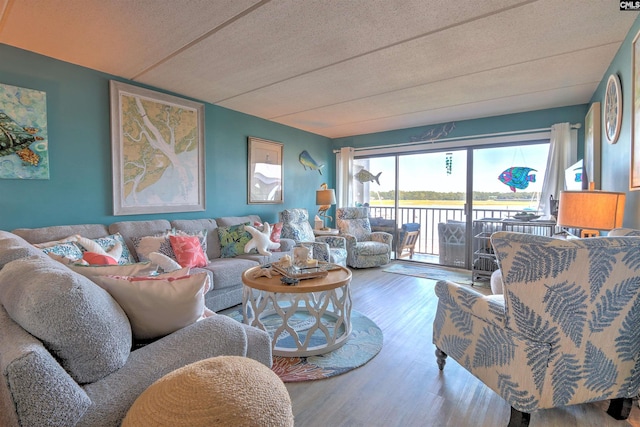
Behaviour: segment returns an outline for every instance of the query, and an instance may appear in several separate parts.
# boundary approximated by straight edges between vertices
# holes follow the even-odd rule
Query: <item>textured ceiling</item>
[[[438,123],[587,103],[638,14],[619,10],[618,2],[597,0],[471,0],[465,1],[411,0],[0,0],[0,42],[30,51],[333,138]]]

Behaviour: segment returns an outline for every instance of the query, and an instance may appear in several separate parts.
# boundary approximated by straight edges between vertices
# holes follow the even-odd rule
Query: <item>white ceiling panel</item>
[[[218,105],[330,137],[339,137],[401,128],[587,103],[639,13],[620,11],[616,2],[573,0],[471,0],[448,2],[437,0],[92,0],[0,0],[0,42]]]
[[[0,42],[79,65],[128,78],[133,78],[142,71],[160,62],[258,2],[257,0],[47,0],[14,0],[0,23]]]
[[[595,56],[601,68],[605,68],[611,59],[606,46],[574,52],[573,54],[557,56],[448,79],[406,89],[341,103],[280,117],[273,120],[296,127],[312,122],[318,127],[321,122],[326,128],[353,124],[357,122],[421,112],[428,117],[431,110],[447,107],[458,107],[471,103],[535,93],[586,85],[590,87],[589,98],[597,86],[602,76],[588,66]],[[425,124],[438,123],[429,121],[425,118]],[[460,120],[459,116],[450,120]],[[574,105],[569,102],[563,105]],[[532,75],[538,77],[533,80]]]

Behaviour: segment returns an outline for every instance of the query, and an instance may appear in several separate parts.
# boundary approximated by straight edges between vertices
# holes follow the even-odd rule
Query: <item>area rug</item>
[[[442,267],[436,267],[424,265],[416,265],[405,263],[396,262],[382,270],[383,272],[407,275],[435,280],[447,280],[461,284],[472,285],[471,272],[459,269],[450,269]]]
[[[285,382],[295,382],[317,380],[339,375],[364,365],[379,353],[383,344],[383,334],[379,327],[370,319],[364,315],[354,310],[351,315],[352,329],[350,337],[343,346],[331,352],[321,355],[306,357],[286,357],[274,356],[272,370]],[[242,321],[242,314],[238,311],[226,314],[238,321]],[[292,327],[297,331],[304,329],[305,325],[303,320]],[[264,325],[269,329],[269,325]]]

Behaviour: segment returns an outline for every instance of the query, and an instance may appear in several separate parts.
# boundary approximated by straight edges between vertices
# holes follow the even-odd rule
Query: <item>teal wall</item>
[[[632,81],[632,41],[640,29],[640,16],[631,28],[619,50],[608,68],[590,102],[601,102],[601,108],[604,104],[604,92],[609,75],[616,73],[619,77],[622,91],[623,111],[620,135],[617,144],[608,144],[602,127],[601,144],[601,189],[611,191],[626,192],[626,198],[624,226],[634,228],[640,228],[640,191],[629,191],[632,130],[632,112],[633,104]],[[636,127],[640,125],[640,123],[636,123]]]
[[[113,216],[112,191],[109,80],[114,79],[138,85],[133,82],[0,44],[0,83],[44,91],[47,97],[47,116],[50,170],[50,180],[22,180],[0,179],[0,229],[10,230],[15,228],[84,223],[110,223],[123,220],[197,218],[252,214],[259,214],[266,221],[275,222],[278,212],[285,208],[300,207],[316,212],[315,191],[324,182],[331,184],[335,178],[335,160],[331,150],[331,139],[205,103],[206,211],[198,212],[152,215]],[[246,201],[247,183],[247,136],[252,136],[284,143],[284,204],[248,205]],[[322,176],[316,171],[304,170],[298,159],[299,152],[306,149],[316,161],[326,165]]]
[[[345,146],[364,147],[406,142],[433,127],[427,126],[342,138],[334,140],[205,103],[206,173],[206,211],[156,215],[113,216],[109,100],[109,79],[115,79],[136,84],[119,78],[0,44],[0,83],[44,91],[47,95],[50,180],[0,180],[0,229],[81,223],[109,223],[122,220],[161,218],[200,218],[254,213],[273,223],[277,218],[277,213],[284,208],[301,207],[315,213],[315,190],[325,181],[332,187],[335,181],[335,163],[332,150]],[[601,101],[608,74],[615,72],[619,74],[623,91],[623,121],[619,142],[612,146],[602,142],[602,189],[627,192],[625,226],[640,228],[640,193],[628,191],[631,138],[631,42],[640,28],[640,18],[637,19],[590,102]],[[247,136],[253,136],[284,143],[284,203],[271,205],[247,205],[246,200]],[[447,137],[458,137],[543,128],[562,122],[583,123],[588,107],[581,105],[456,122],[455,128]],[[323,177],[315,171],[305,171],[298,161],[298,154],[306,149],[315,160],[326,165]],[[579,131],[578,159],[583,157],[584,126]]]
[[[536,129],[548,128],[553,124],[565,122],[584,124],[584,118],[589,107],[585,104],[575,106],[543,110],[455,122],[455,128],[445,137],[452,138]],[[355,147],[366,147],[398,143],[410,142],[411,138],[418,137],[434,127],[439,127],[443,124],[438,124],[427,126],[403,129],[377,133],[334,139],[333,144],[335,149],[346,146]],[[582,158],[584,131],[584,125],[578,131],[578,158]]]

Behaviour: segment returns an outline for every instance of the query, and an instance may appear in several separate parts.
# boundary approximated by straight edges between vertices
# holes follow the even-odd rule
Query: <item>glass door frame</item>
[[[474,220],[473,213],[473,182],[474,150],[499,147],[514,147],[534,144],[549,143],[551,135],[549,128],[509,135],[500,134],[462,138],[458,141],[445,141],[434,143],[396,144],[377,147],[371,147],[355,150],[354,160],[369,158],[384,157],[395,157],[395,178],[394,215],[397,229],[400,220],[399,193],[398,183],[399,179],[399,168],[400,156],[416,154],[445,152],[455,150],[466,150],[467,154],[466,183],[466,195],[463,212],[465,226],[465,269],[472,270],[473,256],[473,224]],[[428,263],[435,265],[441,265],[437,263]]]

